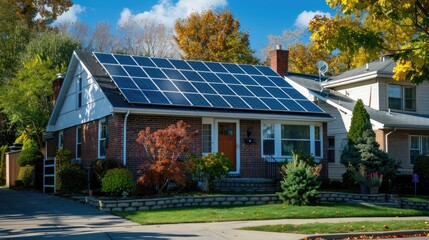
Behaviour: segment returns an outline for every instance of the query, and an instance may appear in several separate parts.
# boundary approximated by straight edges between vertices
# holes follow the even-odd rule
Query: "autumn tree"
[[[333,22],[328,20],[328,26],[318,25],[313,32],[312,39],[320,43],[325,42],[325,47],[341,49],[352,49],[363,48],[367,54],[371,54],[371,52],[380,53],[384,53],[389,52],[394,53],[394,57],[397,61],[397,65],[394,70],[395,73],[393,77],[397,80],[406,80],[415,83],[420,83],[429,79],[429,65],[428,61],[429,51],[429,2],[425,0],[406,0],[402,1],[388,0],[357,1],[353,0],[327,0],[328,5],[339,10],[342,14],[334,17]],[[336,20],[342,20],[347,18],[355,24],[351,24],[335,25]],[[331,37],[331,41],[326,42],[323,36],[324,35]],[[350,55],[355,55],[356,51],[352,51]]]
[[[182,121],[178,121],[177,123],[169,126],[165,129],[161,129],[154,132],[153,133],[149,127],[139,132],[137,142],[143,145],[145,150],[144,161],[141,165],[139,172],[142,176],[138,178],[138,182],[149,187],[154,187],[159,195],[163,191],[169,182],[174,182],[180,185],[185,185],[184,165],[179,159],[179,157],[188,152],[192,139],[196,132],[189,132],[190,125]]]
[[[258,63],[258,59],[253,56],[254,51],[250,48],[249,37],[248,33],[240,31],[240,24],[237,18],[236,20],[230,11],[225,10],[219,13],[213,12],[211,9],[201,13],[192,13],[188,18],[177,20],[175,24],[175,40],[183,54],[181,55],[182,59],[225,62],[242,63],[254,64]]]

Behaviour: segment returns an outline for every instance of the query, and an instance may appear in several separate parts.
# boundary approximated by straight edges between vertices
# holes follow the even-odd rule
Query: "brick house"
[[[327,136],[328,152],[327,157],[330,179],[340,179],[345,170],[344,166],[340,162],[341,153],[347,142],[347,135],[351,120],[353,107],[358,99],[362,99],[371,120],[372,126],[381,149],[388,153],[389,157],[401,162],[400,174],[411,175],[413,171],[413,164],[416,157],[420,155],[429,153],[429,83],[425,82],[417,86],[411,83],[403,81],[397,81],[392,78],[396,64],[390,55],[384,55],[378,60],[335,76],[319,80],[319,76],[291,73],[285,77],[286,81],[292,85],[310,100],[317,101],[319,106],[332,116],[334,120],[327,123]]]
[[[289,158],[291,148],[300,149],[311,154],[321,162],[326,154],[326,122],[332,118],[293,88],[270,67],[194,61],[170,60],[157,58],[84,52],[74,52],[65,76],[59,74],[53,84],[55,105],[48,124],[47,156],[52,158],[59,147],[71,150],[74,158],[86,166],[94,159],[115,159],[135,173],[144,159],[144,148],[136,142],[138,132],[149,126],[152,130],[163,128],[182,120],[190,124],[192,130],[196,130],[200,133],[193,141],[190,151],[195,154],[202,155],[211,152],[224,152],[235,167],[229,174],[244,178],[265,178],[263,170],[268,158],[280,161]],[[271,53],[272,61],[282,67],[273,67],[282,74],[287,71],[287,51],[277,50]]]

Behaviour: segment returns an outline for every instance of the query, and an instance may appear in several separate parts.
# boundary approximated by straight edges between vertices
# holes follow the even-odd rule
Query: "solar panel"
[[[145,57],[137,56],[133,56],[133,58],[138,64],[139,65],[141,66],[156,67],[155,65],[149,58]]]
[[[194,70],[199,71],[210,71],[210,70],[203,62],[197,61],[189,61],[187,62]]]
[[[133,60],[131,56],[123,55],[114,55],[114,56],[119,63],[125,65],[137,65],[135,61]]]
[[[174,67],[167,59],[159,58],[151,58],[151,59],[158,67],[163,68],[173,68],[174,70]]]
[[[257,66],[245,64],[240,64],[194,61],[178,60],[171,60],[160,58],[153,58],[115,54],[94,53],[96,58],[106,71],[128,102],[136,104],[146,104],[208,108],[254,110],[271,111],[324,113],[320,108],[307,99],[270,68],[266,66]]]
[[[175,68],[179,69],[192,70],[192,69],[185,61],[181,60],[174,60],[170,59],[170,61],[174,66]]]

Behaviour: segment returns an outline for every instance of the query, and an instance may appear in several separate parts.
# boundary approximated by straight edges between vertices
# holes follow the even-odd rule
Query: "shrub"
[[[0,186],[1,186],[6,184],[6,153],[8,149],[8,146],[6,145],[1,147],[0,148]]]
[[[111,159],[99,159],[92,162],[91,163],[91,167],[93,170],[98,180],[101,182],[107,171],[111,169],[118,168],[122,167],[122,165],[118,163],[118,161]]]
[[[78,193],[86,189],[87,189],[87,170],[80,165],[78,164],[74,164],[68,166],[63,169],[59,175],[59,176],[61,183],[61,192],[68,194],[73,193]]]
[[[429,186],[429,156],[421,155],[415,159],[413,170],[419,177],[420,183],[417,185],[425,190],[428,190]]]
[[[116,168],[114,169],[108,170],[102,180],[102,191],[109,194],[109,195],[116,196],[124,194],[122,193],[126,193],[128,194],[133,192],[135,188],[135,182],[133,176],[129,170],[122,168]]]
[[[284,175],[284,179],[280,182],[283,192],[278,193],[279,198],[286,204],[295,205],[307,205],[316,201],[316,195],[321,183],[318,179],[319,173],[321,169],[321,165],[313,167],[309,166],[305,161],[300,160],[298,155],[294,152],[292,155],[292,161],[287,164],[288,165],[282,167],[282,174]]]
[[[34,166],[37,162],[42,160],[43,159],[43,155],[40,150],[36,141],[29,139],[24,142],[21,154],[20,155],[17,160],[18,165],[22,167],[23,166],[28,166],[26,165]]]
[[[33,185],[35,175],[34,166],[22,166],[24,167],[20,167],[20,170],[18,175],[18,179],[21,180],[25,188]]]
[[[57,190],[61,190],[62,184],[60,176],[62,171],[66,168],[70,167],[71,166],[71,162],[72,156],[71,151],[67,150],[68,149],[59,148],[55,156],[56,166],[56,172],[57,176],[56,181],[56,186]]]
[[[143,175],[138,179],[138,183],[154,188],[160,195],[169,182],[174,182],[179,185],[184,186],[186,181],[183,164],[179,161],[179,157],[183,154],[187,153],[193,137],[197,132],[189,133],[190,125],[179,120],[176,124],[172,124],[165,129],[160,129],[152,133],[149,127],[139,132],[137,142],[143,145],[146,153],[144,157],[144,163],[139,167],[139,173]]]
[[[222,153],[211,153],[202,157],[191,157],[188,161],[189,167],[194,178],[200,180],[204,179],[206,173],[211,181],[212,180],[224,177],[232,167],[231,163],[226,156]]]

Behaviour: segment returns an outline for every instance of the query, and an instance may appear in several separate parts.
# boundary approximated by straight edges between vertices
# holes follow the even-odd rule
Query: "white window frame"
[[[411,160],[411,152],[412,150],[416,151],[417,150],[419,151],[419,155],[426,154],[428,154],[429,153],[429,148],[427,153],[425,153],[423,151],[423,138],[427,138],[429,141],[429,136],[427,135],[410,135],[409,138],[409,163],[410,165],[414,165]],[[411,142],[411,138],[413,137],[417,137],[418,139],[418,148],[412,148]]]
[[[106,119],[101,119],[100,121],[99,119],[98,130],[98,158],[101,159],[105,159],[106,157],[107,133],[108,129],[107,128],[107,123]],[[101,155],[101,151],[102,143],[100,142],[104,141],[105,142],[104,151],[104,155]],[[105,124],[105,135],[103,139],[102,135],[102,125]]]
[[[82,142],[83,134],[82,127],[81,125],[76,127],[76,146],[75,153],[76,159],[81,159],[82,151]],[[81,139],[79,139],[79,131],[81,131]],[[78,155],[79,149],[79,145],[80,147],[80,156],[78,156],[79,154]]]
[[[275,147],[273,156],[278,160],[282,161],[283,160],[290,160],[292,155],[281,155],[281,140],[282,142],[281,133],[281,125],[292,125],[309,126],[310,130],[310,152],[309,154],[313,156],[315,160],[320,161],[323,157],[323,127],[321,123],[303,122],[296,122],[274,121],[261,121],[261,134],[260,132],[261,140],[261,157],[268,157],[263,155],[263,139],[264,141],[262,130],[264,124],[274,124],[274,145]],[[319,127],[320,139],[320,145],[321,149],[320,156],[315,156],[315,146],[316,142],[315,137],[315,126]]]
[[[82,77],[80,74],[77,81],[76,99],[76,103],[77,109],[81,108],[83,105],[83,95],[82,91],[83,87]]]
[[[400,109],[393,109],[391,110],[405,111],[412,112],[416,112],[417,110],[417,89],[415,86],[405,85],[392,84],[388,84],[387,91],[387,106],[390,110],[390,100],[389,89],[394,86],[399,88],[400,90],[400,97],[401,105]],[[416,106],[415,107],[414,109],[406,108],[406,104],[405,89],[414,89],[415,97],[414,101]]]
[[[202,142],[202,153],[203,156],[207,155],[210,153],[214,152],[214,140],[215,142],[214,133],[214,119],[212,118],[202,118],[202,125],[210,125],[211,132],[209,133],[211,134],[210,143],[211,152],[204,152],[203,150],[204,150],[203,146],[204,142],[204,137],[203,135],[204,133],[202,128],[202,134],[201,138]]]
[[[58,148],[63,148],[64,146],[64,131],[62,130],[58,132],[58,137],[57,148],[60,149]]]

